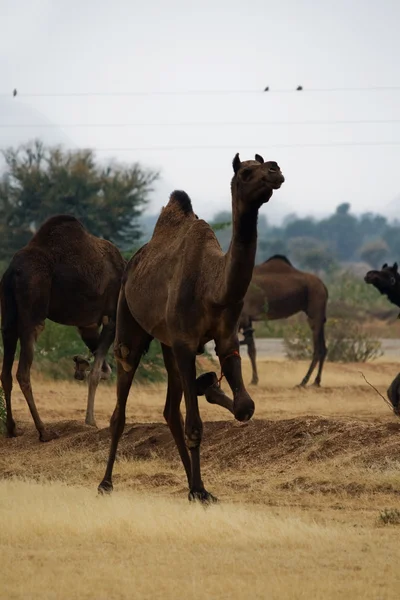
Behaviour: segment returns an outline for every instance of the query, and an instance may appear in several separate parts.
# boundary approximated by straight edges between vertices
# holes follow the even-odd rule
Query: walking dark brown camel
[[[313,355],[310,367],[300,385],[305,386],[308,382],[318,362],[318,370],[314,385],[320,385],[323,366],[327,352],[325,342],[324,330],[326,319],[326,309],[328,297],[327,289],[321,280],[315,275],[301,271],[293,267],[287,257],[280,255],[274,255],[263,263],[254,267],[252,279],[244,301],[244,306],[239,322],[239,329],[243,332],[244,338],[239,344],[247,345],[248,353],[252,367],[252,384],[257,384],[259,380],[257,371],[256,358],[256,350],[253,333],[252,322],[265,319],[272,320],[287,318],[301,311],[306,313],[313,337]]]
[[[105,377],[110,370],[105,360],[106,355],[115,335],[115,320],[118,295],[125,262],[117,248],[109,242],[91,235],[76,218],[68,215],[60,215],[51,218],[44,223],[26,246],[15,254],[0,283],[1,312],[4,353],[1,380],[5,395],[7,412],[7,432],[10,437],[16,436],[16,428],[11,409],[12,370],[18,338],[20,342],[20,356],[16,377],[27,402],[41,440],[45,442],[55,438],[57,434],[47,429],[41,420],[36,407],[31,387],[30,374],[34,351],[34,344],[43,327],[46,318],[64,325],[73,325],[77,327],[83,341],[95,357],[89,380],[86,423],[95,427],[94,412],[94,397],[102,371]],[[80,378],[81,367],[77,358],[76,377]]]
[[[372,284],[382,295],[386,295],[391,303],[399,307],[400,307],[400,276],[398,272],[398,265],[396,261],[391,268],[386,262],[380,271],[376,270],[368,271],[365,277],[365,282],[368,284]],[[387,391],[387,395],[391,403],[392,403],[395,414],[400,415],[400,372],[392,382]]]
[[[194,214],[190,199],[184,191],[173,191],[167,206],[163,208],[150,241],[136,253],[127,265],[118,302],[115,350],[117,361],[117,402],[110,424],[112,440],[105,476],[99,486],[99,492],[110,492],[112,488],[112,473],[119,440],[124,428],[126,403],[133,378],[141,358],[154,337],[161,342],[165,365],[168,373],[168,387],[164,415],[176,443],[187,476],[189,487],[189,498],[208,502],[216,499],[205,490],[201,477],[200,464],[200,446],[203,428],[198,405],[198,395],[205,393],[207,400],[229,408],[240,422],[252,418],[254,405],[243,384],[237,332],[238,321],[254,265],[257,240],[257,220],[259,207],[271,198],[274,189],[279,189],[284,179],[276,162],[266,162],[257,154],[254,160],[241,162],[238,153],[233,160],[234,176],[231,183],[233,220],[233,237],[228,252],[223,254],[212,228]],[[196,379],[196,354],[204,352],[204,344],[214,339],[222,370],[233,393],[233,402],[218,387],[216,373],[208,373]],[[186,419],[184,429],[180,408],[183,391],[186,408]]]

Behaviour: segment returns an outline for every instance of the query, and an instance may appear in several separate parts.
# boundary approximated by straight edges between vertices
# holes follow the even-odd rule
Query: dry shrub
[[[395,525],[400,525],[400,510],[396,509],[386,509],[380,512],[380,521],[386,525],[388,524]]]
[[[368,333],[362,331],[361,327],[356,323],[348,319],[328,319],[326,326],[326,336],[328,352],[327,356],[327,360],[333,362],[365,362],[368,360],[372,360],[382,355],[381,342],[372,338]],[[312,332],[306,323],[299,323],[287,329],[284,335],[284,345],[287,357],[292,360],[298,360],[311,359],[313,352]]]

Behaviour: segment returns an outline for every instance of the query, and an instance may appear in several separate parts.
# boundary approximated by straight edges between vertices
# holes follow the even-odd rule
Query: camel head
[[[232,190],[239,197],[248,204],[259,206],[269,201],[274,190],[280,188],[285,179],[277,163],[273,161],[265,162],[263,158],[256,153],[255,160],[241,161],[238,152],[233,159],[233,163],[234,176],[232,180]]]
[[[371,284],[383,295],[387,295],[389,300],[395,305],[400,306],[400,276],[398,272],[398,266],[395,262],[392,267],[389,266],[385,263],[380,271],[374,270],[369,271],[364,278],[366,283]]]

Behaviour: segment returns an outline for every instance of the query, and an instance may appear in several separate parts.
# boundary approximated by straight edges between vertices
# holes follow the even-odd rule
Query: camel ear
[[[384,265],[383,263],[382,270],[386,268],[388,268],[386,267],[388,266],[386,262]]]
[[[258,154],[255,154],[255,160],[260,163],[263,164],[264,162],[264,160],[262,156]]]
[[[393,265],[392,270],[397,273],[398,269],[398,265],[396,261]]]
[[[241,162],[239,157],[239,153],[237,153],[234,158],[232,164],[235,175],[236,175],[239,170],[241,166]]]

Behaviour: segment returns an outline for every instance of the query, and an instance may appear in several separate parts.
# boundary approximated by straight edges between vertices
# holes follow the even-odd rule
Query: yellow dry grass
[[[95,491],[104,471],[109,442],[107,430],[97,432],[83,425],[87,387],[73,382],[54,383],[37,377],[33,385],[41,417],[60,432],[60,439],[45,445],[39,443],[26,406],[17,385],[14,389],[15,418],[23,435],[15,439],[0,439],[0,560],[2,575],[0,599],[59,599],[70,598],[123,599],[172,598],[200,595],[205,599],[398,598],[400,593],[398,526],[383,525],[379,517],[381,510],[399,508],[400,488],[400,422],[360,376],[359,370],[383,393],[398,370],[397,365],[381,361],[364,365],[326,365],[322,390],[293,388],[305,373],[308,364],[270,360],[260,364],[260,386],[250,389],[256,404],[255,422],[238,426],[227,413],[200,400],[202,417],[206,423],[203,450],[203,473],[206,486],[223,501],[207,510],[188,503],[184,473],[166,427],[161,424],[166,385],[134,387],[129,398],[126,433],[122,439],[114,476],[115,491],[112,497],[98,498]],[[115,387],[101,384],[97,398],[96,417],[100,427],[106,427],[115,402]],[[245,381],[250,379],[249,363],[243,361]]]
[[[381,528],[317,523],[296,514],[282,516],[265,507],[222,505],[205,510],[198,506],[191,506],[183,500],[163,499],[134,494],[118,494],[111,498],[97,499],[93,492],[81,487],[68,487],[57,483],[44,485],[15,481],[0,483],[2,536],[0,541],[2,572],[1,598],[58,599],[62,598],[97,599],[170,599],[199,596],[212,599],[397,598],[400,588],[400,575],[397,568],[398,536],[397,531]]]
[[[258,386],[247,386],[256,404],[255,418],[281,419],[295,416],[316,415],[370,419],[392,419],[390,413],[380,397],[365,383],[360,372],[364,373],[368,380],[384,394],[389,384],[399,369],[399,364],[379,361],[362,364],[347,364],[329,363],[325,365],[321,390],[310,387],[301,390],[295,387],[303,378],[309,366],[307,361],[275,360],[259,360],[259,373],[260,381]],[[80,420],[84,421],[86,409],[86,383],[73,381],[52,381],[36,376],[33,385],[37,406],[43,419],[51,422],[66,419]],[[141,386],[133,384],[127,406],[127,422],[148,422],[161,421],[166,392],[166,384],[152,384]],[[95,414],[99,427],[107,427],[115,404],[115,386],[103,383],[99,387],[96,398]],[[13,408],[17,421],[30,421],[30,415],[24,398],[16,382],[13,391]],[[208,405],[204,398],[200,400],[201,414],[204,421],[224,420],[229,417],[223,408]],[[247,359],[243,359],[244,382],[248,383],[251,378],[250,364]],[[219,370],[214,363],[210,370]],[[221,384],[226,387],[225,379]]]

